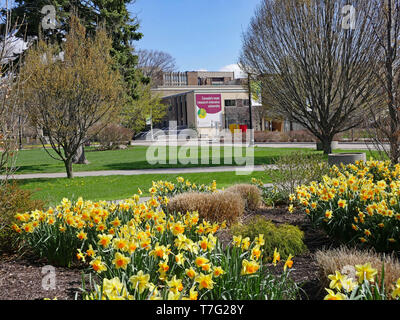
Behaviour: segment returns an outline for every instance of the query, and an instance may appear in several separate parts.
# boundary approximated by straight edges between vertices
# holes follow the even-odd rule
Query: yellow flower
[[[199,245],[202,250],[205,251],[208,249],[208,239],[204,236],[201,237],[203,238],[199,241]]]
[[[325,212],[325,216],[327,219],[331,219],[332,217],[332,211],[330,210],[326,210]]]
[[[196,271],[192,268],[188,269],[185,269],[185,272],[188,277],[192,279],[197,275]]]
[[[209,290],[213,289],[214,282],[212,279],[212,274],[205,275],[202,273],[195,278],[195,282],[196,282],[200,285],[198,286],[199,290],[200,290],[204,288]]]
[[[328,293],[329,294],[324,297],[324,300],[346,300],[347,298],[346,296],[339,292],[335,294],[332,290],[328,289],[325,289]]]
[[[233,242],[234,246],[239,247],[240,247],[242,240],[242,236],[240,235],[238,236],[233,236]]]
[[[175,257],[175,261],[178,265],[182,265],[184,263],[185,259],[182,253],[178,253],[180,254],[176,254]]]
[[[90,243],[88,250],[86,252],[87,256],[92,257],[94,257],[97,251],[93,249],[92,245]]]
[[[207,263],[208,264],[203,264],[201,267],[202,270],[208,272],[210,270],[211,266],[211,265]]]
[[[356,270],[356,274],[358,278],[359,283],[363,283],[366,280],[370,282],[374,282],[374,278],[377,274],[377,270],[373,268],[372,268],[370,263],[367,263],[363,265],[357,265],[355,266]]]
[[[78,251],[77,255],[76,255],[78,259],[79,260],[83,260],[81,261],[85,262],[85,256],[81,251],[81,249],[76,250]]]
[[[158,242],[157,242],[153,249],[150,253],[151,256],[157,257],[163,259],[165,259],[169,253],[170,252],[169,248],[164,246],[165,245],[160,246]]]
[[[289,269],[292,268],[293,264],[293,260],[292,259],[293,257],[290,253],[285,263],[284,268],[284,270],[285,272],[288,267]]]
[[[292,212],[293,214],[294,210],[293,204],[290,204],[288,208],[288,210],[291,214]]]
[[[342,208],[345,208],[347,205],[347,201],[342,199],[338,200],[338,206]]]
[[[165,261],[163,261],[159,263],[159,271],[161,274],[167,272],[169,269],[168,262],[167,264],[168,260]]]
[[[264,235],[265,234],[259,234],[259,236],[254,239],[256,240],[254,240],[257,245],[262,246],[265,244]]]
[[[280,255],[278,251],[277,252],[277,248],[275,248],[273,255],[273,262],[272,262],[274,265],[275,266],[278,264],[276,263],[280,261]]]
[[[180,234],[183,234],[185,230],[185,228],[181,221],[179,221],[176,223],[171,225],[171,230],[174,236],[176,236]]]
[[[392,298],[395,299],[399,297],[400,297],[400,278],[399,278],[396,283],[396,287],[393,289],[392,294]]]
[[[101,257],[97,257],[97,258],[91,261],[90,264],[92,266],[93,270],[97,272],[97,273],[101,273],[102,271],[106,271],[107,269],[107,268],[103,262],[101,261]]]
[[[174,275],[174,277],[169,281],[167,281],[167,284],[172,292],[177,293],[179,291],[180,293],[183,289],[182,280],[176,278],[176,275]]]
[[[260,246],[258,245],[256,245],[251,251],[251,256],[253,259],[258,260],[260,258],[261,254]]]
[[[195,263],[198,267],[202,267],[203,265],[208,263],[209,261],[208,259],[202,256],[200,256],[195,259]]]
[[[218,276],[225,274],[225,271],[220,267],[214,267],[213,271],[213,275],[216,277],[220,277]]]
[[[127,240],[121,238],[117,238],[113,240],[113,247],[118,250],[127,251],[128,247],[128,243]]]
[[[150,275],[148,274],[144,274],[142,270],[141,270],[135,275],[130,277],[129,280],[132,284],[134,288],[138,290],[140,294],[148,287],[149,283]]]
[[[341,273],[337,271],[336,270],[335,275],[329,275],[328,277],[331,281],[329,287],[332,289],[336,289],[340,291],[342,288],[342,281],[344,280],[345,276],[341,275]]]
[[[113,235],[112,235],[100,234],[102,235],[98,235],[99,240],[98,243],[100,245],[104,247],[102,248],[104,248],[108,247],[110,243],[112,238],[113,238]]]
[[[249,237],[245,237],[247,238],[242,239],[242,245],[241,243],[242,250],[248,250],[251,242]]]
[[[116,267],[117,269],[122,268],[125,270],[126,270],[127,266],[131,259],[129,258],[131,257],[127,257],[118,252],[117,252],[114,257],[113,263]]]
[[[344,277],[345,278],[341,281],[342,285],[342,288],[348,292],[351,292],[357,287],[357,283],[355,282],[350,278]]]
[[[199,292],[195,291],[195,287],[192,287],[190,290],[189,295],[189,299],[192,300],[197,300],[198,298],[198,293]]]
[[[259,268],[260,267],[258,263],[254,261],[249,261],[245,259],[242,262],[242,267],[241,274],[244,275],[253,274],[257,272]]]
[[[365,235],[367,236],[371,236],[371,233],[369,229],[365,229],[364,232]]]
[[[118,277],[114,277],[116,278],[110,279],[112,280],[106,279],[103,280],[103,295],[107,298],[111,300],[117,300],[121,299],[128,298],[127,291],[125,287]]]

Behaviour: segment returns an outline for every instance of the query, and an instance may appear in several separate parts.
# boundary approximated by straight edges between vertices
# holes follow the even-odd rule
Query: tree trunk
[[[72,161],[75,164],[89,164],[89,161],[86,159],[85,154],[84,146],[82,143],[78,149],[75,155],[73,156]]]
[[[322,149],[324,153],[324,154],[328,154],[332,153],[332,138],[326,137],[324,137],[321,141],[322,145]]]
[[[73,174],[72,163],[72,159],[68,159],[64,162],[65,164],[67,174],[67,178],[71,179],[75,176]]]

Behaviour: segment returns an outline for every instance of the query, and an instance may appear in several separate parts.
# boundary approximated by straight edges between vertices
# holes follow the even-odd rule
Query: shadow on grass
[[[57,170],[53,172],[58,172],[57,169],[60,168],[64,168],[64,166],[61,162],[61,165],[52,164],[48,164],[28,165],[21,165],[17,166],[16,171],[17,174],[34,173],[45,173],[49,172],[49,169],[53,169]]]
[[[247,163],[239,163],[241,162],[236,163],[235,159],[228,159],[225,164],[225,160],[222,156],[222,158],[217,158],[213,161],[211,157],[207,164],[202,164],[200,157],[195,163],[193,159],[186,159],[187,164],[183,164],[179,161],[176,161],[176,163],[172,163],[168,159],[165,164],[163,163],[150,164],[149,162],[145,161],[135,161],[129,162],[113,163],[103,164],[104,170],[129,170],[152,169],[179,168],[209,167],[230,166],[243,166]],[[264,156],[260,157],[255,157],[254,162],[255,165],[273,164],[276,162],[276,157],[270,156]]]

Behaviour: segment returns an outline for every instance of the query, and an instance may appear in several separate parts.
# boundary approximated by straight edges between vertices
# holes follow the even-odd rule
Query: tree
[[[88,133],[90,129],[100,122],[106,123],[120,112],[120,106],[124,103],[123,98],[124,89],[122,78],[118,71],[112,70],[112,60],[110,53],[112,42],[104,29],[99,29],[93,37],[87,37],[85,28],[79,21],[78,17],[72,16],[70,22],[70,29],[65,41],[60,47],[56,44],[40,41],[35,48],[29,50],[21,68],[24,94],[24,103],[29,110],[30,120],[35,128],[45,131],[54,154],[45,149],[51,157],[64,162],[68,178],[73,178],[72,159],[78,149],[88,138]],[[28,73],[30,77],[23,77]],[[43,147],[45,141],[42,139]]]
[[[371,105],[368,113],[366,113],[367,126],[372,133],[373,140],[375,146],[382,154],[386,154],[394,164],[400,162],[400,56],[398,52],[400,36],[400,0],[372,0],[376,10],[368,15],[375,40],[378,45],[377,52],[377,59],[379,62],[379,67],[373,70],[377,79],[376,84],[378,89],[376,98],[377,102]],[[389,148],[385,147],[388,142]]]
[[[69,26],[69,20],[72,15],[78,15],[86,29],[88,36],[94,36],[98,27],[104,27],[112,39],[112,45],[110,52],[113,59],[112,64],[114,69],[120,72],[125,82],[126,89],[124,93],[127,107],[134,108],[134,100],[138,99],[139,94],[136,88],[139,83],[147,83],[147,80],[137,68],[137,55],[134,53],[133,42],[141,39],[144,35],[138,31],[139,24],[136,18],[131,16],[127,8],[128,4],[134,4],[136,0],[15,0],[16,5],[13,11],[13,21],[24,17],[27,31],[26,36],[29,38],[38,38],[60,44],[65,40],[64,38]],[[55,10],[55,28],[42,28],[42,23],[49,15],[50,11],[46,12],[46,6],[53,6]],[[77,163],[85,163],[84,150],[82,145],[75,159]]]
[[[138,68],[142,71],[143,75],[151,79],[152,85],[161,85],[163,78],[163,72],[173,72],[176,68],[176,62],[174,58],[169,54],[165,52],[161,51],[153,50],[147,50],[143,49],[137,51],[138,59]]]
[[[18,62],[15,55],[23,52],[26,48],[26,43],[21,39],[15,36],[22,26],[23,20],[17,21],[13,24],[11,22],[11,11],[7,0],[5,3],[5,13],[3,16],[3,22],[0,26],[0,174],[4,177],[0,181],[0,186],[6,183],[9,176],[14,172],[16,156],[18,149],[17,137],[18,121],[22,109],[18,108],[18,103],[20,96],[20,78],[17,71],[18,67]]]
[[[335,1],[325,0],[289,0],[283,1],[263,0],[252,19],[248,31],[243,34],[243,46],[240,63],[245,72],[255,74],[263,79],[263,89],[270,98],[270,103],[276,113],[288,120],[301,124],[322,142],[324,153],[331,153],[331,142],[335,134],[346,131],[360,125],[367,106],[373,100],[373,93],[376,89],[374,76],[372,71],[377,65],[375,49],[376,44],[366,17],[374,8],[369,1],[355,0],[351,1],[339,0]],[[346,17],[343,13],[350,3],[356,8],[365,7],[358,11],[357,19],[353,20],[355,28],[346,24]]]
[[[132,106],[125,107],[122,113],[122,117],[124,126],[131,129],[136,133],[142,131],[146,126],[146,119],[150,117],[154,123],[156,123],[163,119],[166,113],[166,105],[162,104],[160,95],[151,93],[151,84],[139,84],[137,89],[139,98],[133,102]]]

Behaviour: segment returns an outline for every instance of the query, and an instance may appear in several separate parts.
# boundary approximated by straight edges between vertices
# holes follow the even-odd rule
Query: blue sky
[[[129,6],[129,10],[133,16],[137,16],[140,22],[140,30],[145,36],[135,44],[135,48],[159,50],[167,52],[173,56],[180,71],[204,70],[217,71],[224,69],[232,69],[238,60],[242,43],[241,38],[242,32],[246,30],[256,7],[261,0],[136,0],[135,4]]]

